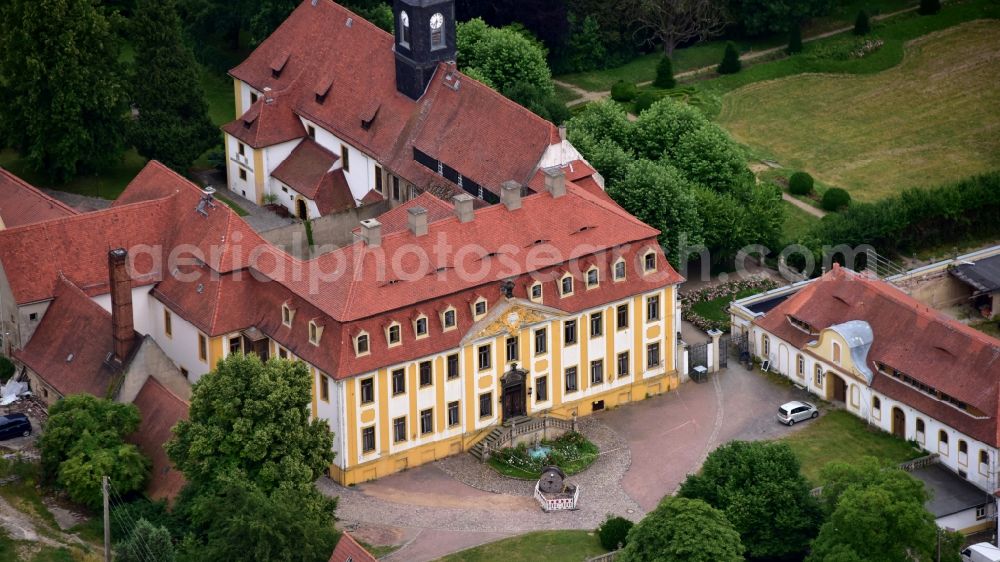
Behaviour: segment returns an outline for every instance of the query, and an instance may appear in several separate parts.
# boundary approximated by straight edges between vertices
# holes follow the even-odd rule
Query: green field
[[[950,28],[908,44],[903,64],[873,75],[802,75],[749,85],[724,96],[719,121],[738,141],[771,154],[784,166],[808,171],[821,181],[848,189],[856,200],[872,201],[908,187],[931,187],[1000,167],[1000,110],[1000,82],[995,78],[1000,71],[1000,44],[995,40],[1000,30],[1000,20],[983,20]]]
[[[783,242],[787,244],[793,243],[799,240],[813,227],[819,222],[818,218],[783,200],[781,205],[784,210],[784,220],[782,232]]]
[[[923,455],[906,442],[882,431],[868,429],[864,421],[843,410],[825,411],[818,419],[802,422],[807,426],[781,440],[790,445],[802,465],[802,474],[814,485],[819,485],[819,475],[821,468],[831,461],[856,462],[866,456],[871,456],[894,463],[900,463]]]
[[[596,535],[588,531],[576,530],[544,531],[530,533],[491,543],[456,553],[440,559],[443,562],[489,562],[500,560],[507,562],[532,562],[542,560],[549,562],[581,562],[590,557],[607,552],[600,544]]]

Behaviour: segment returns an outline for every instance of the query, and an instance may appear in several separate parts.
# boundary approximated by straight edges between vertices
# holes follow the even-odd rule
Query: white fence
[[[536,482],[534,496],[541,506],[544,511],[548,512],[566,510],[575,510],[576,508],[580,490],[579,486],[576,486],[572,498],[563,497],[551,499],[547,499],[542,493],[539,488],[539,484]]]

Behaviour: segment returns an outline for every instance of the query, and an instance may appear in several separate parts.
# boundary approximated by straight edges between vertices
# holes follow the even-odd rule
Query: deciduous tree
[[[172,562],[175,558],[174,548],[170,532],[162,526],[156,526],[143,518],[136,521],[128,536],[117,545],[115,559],[120,562],[146,562],[152,560],[159,562]]]
[[[218,143],[220,134],[208,117],[208,108],[199,79],[199,66],[184,40],[180,19],[177,15],[173,0],[138,0],[131,24],[132,40],[135,50],[135,60],[130,79],[130,92],[132,103],[138,114],[129,126],[129,138],[141,155],[158,160],[181,173],[205,151]]]
[[[623,562],[741,562],[744,549],[738,533],[722,513],[701,500],[667,496],[657,508],[648,514],[629,532],[627,544],[616,560]]]
[[[811,18],[828,14],[833,5],[832,0],[728,0],[728,7],[734,22],[744,35],[752,37],[785,32],[790,25],[806,21]]]
[[[55,181],[65,181],[81,173],[106,169],[119,160],[123,150],[125,116],[127,108],[119,61],[120,43],[109,21],[92,0],[9,0],[0,6],[0,21],[4,22],[4,31],[0,35],[0,83],[4,90],[4,101],[0,106],[0,137],[22,155],[31,168],[43,172]]]
[[[460,70],[476,69],[478,73],[486,78],[497,90],[502,92],[516,84],[530,85],[550,95],[553,90],[550,72],[545,59],[545,54],[538,45],[513,29],[491,27],[479,18],[460,23],[457,28],[457,60]]]
[[[720,0],[628,0],[623,6],[623,15],[641,30],[648,32],[651,39],[662,44],[665,55],[670,57],[677,46],[692,41],[701,41],[720,34],[730,21],[724,2]]]
[[[780,558],[803,554],[815,535],[821,519],[821,512],[817,501],[810,493],[810,488],[800,471],[799,462],[788,445],[778,442],[747,442],[733,441],[715,450],[707,458],[700,473],[689,476],[678,490],[680,496],[704,501],[722,511],[740,534],[749,558]]]

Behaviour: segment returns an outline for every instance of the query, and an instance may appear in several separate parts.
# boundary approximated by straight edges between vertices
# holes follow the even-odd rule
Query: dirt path
[[[565,103],[570,106],[606,98],[610,96],[610,91],[591,92],[569,83],[553,79],[554,83],[575,93],[580,97]],[[744,62],[752,61],[784,50],[787,47],[785,45],[747,53],[740,56],[740,60]],[[854,26],[847,26],[805,38],[803,38],[803,44],[851,31]],[[705,72],[714,71],[717,65],[711,65],[675,74],[675,79],[681,79],[691,77]],[[889,13],[871,17],[871,21],[878,21],[898,15],[916,10],[918,6],[911,7]],[[652,81],[645,81],[637,84],[639,86],[646,86],[652,84]]]
[[[818,218],[823,218],[827,213],[824,211],[806,203],[798,199],[783,191],[782,196],[783,200],[795,206],[809,214]]]

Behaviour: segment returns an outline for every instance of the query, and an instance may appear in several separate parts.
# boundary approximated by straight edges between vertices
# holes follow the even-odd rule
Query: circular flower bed
[[[554,440],[542,440],[539,445],[530,447],[524,444],[505,448],[492,452],[488,462],[491,468],[505,476],[531,480],[539,478],[543,469],[548,466],[557,466],[568,475],[579,473],[589,467],[596,459],[599,452],[597,447],[579,432],[568,432]]]
[[[682,311],[682,317],[704,331],[715,329],[728,332],[730,322],[726,310],[730,302],[754,294],[775,288],[778,284],[766,277],[758,276],[729,282],[678,295]],[[707,317],[694,309],[711,311],[713,317]]]

